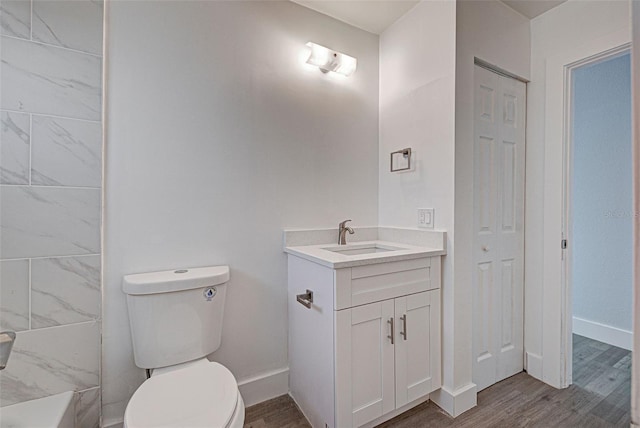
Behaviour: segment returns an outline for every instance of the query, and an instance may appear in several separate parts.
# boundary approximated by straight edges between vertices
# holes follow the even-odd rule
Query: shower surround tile
[[[96,320],[100,318],[100,256],[83,256],[81,257],[71,257],[36,259],[31,261],[31,325],[32,329]]]
[[[30,38],[31,23],[31,4],[30,0],[2,0],[0,3],[0,34],[16,37],[28,39]]]
[[[100,122],[94,122],[33,115],[32,126],[31,184],[36,185],[44,185],[90,187],[101,187],[101,152],[102,142]]]
[[[0,108],[10,110],[94,120],[101,120],[101,58],[52,46],[2,36],[2,63],[0,69],[0,84],[2,91],[0,98]]]
[[[62,0],[33,0],[33,29],[32,34],[33,40],[87,52],[98,55],[102,55],[102,38],[103,2],[87,0],[74,1]]]
[[[44,187],[4,186],[0,194],[0,258],[5,259],[67,255],[99,254],[100,250],[100,215],[101,193],[99,189],[51,188]]]
[[[99,0],[0,0],[0,264],[0,328],[18,330],[17,340],[6,370],[0,371],[0,407],[71,390],[76,391],[76,427],[97,428],[100,422],[101,404],[100,380],[101,302],[100,229],[102,133],[101,127],[103,2]]]
[[[19,332],[7,367],[0,375],[0,407],[19,402],[43,397],[66,391],[79,391],[99,386],[100,322],[89,322],[66,326]]]
[[[76,418],[75,427],[80,428],[99,428],[100,416],[100,388],[93,388],[84,391],[80,391],[78,395],[78,400],[76,404]]]
[[[30,133],[30,121],[29,114],[1,111],[0,116],[0,184],[29,184]]]
[[[0,261],[0,330],[7,330],[20,331],[29,329],[29,260],[12,260],[10,261]]]

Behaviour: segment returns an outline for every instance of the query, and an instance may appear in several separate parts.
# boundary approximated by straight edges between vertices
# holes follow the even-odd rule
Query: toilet
[[[123,278],[123,289],[127,299],[135,362],[138,367],[151,370],[151,375],[134,393],[126,408],[124,420],[124,428],[149,428],[153,427],[180,428],[238,428],[243,426],[245,407],[236,380],[231,372],[221,364],[209,361],[206,357],[220,347],[226,289],[229,278],[229,266],[208,267],[128,275]]]

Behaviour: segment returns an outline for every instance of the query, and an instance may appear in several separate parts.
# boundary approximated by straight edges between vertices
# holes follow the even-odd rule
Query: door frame
[[[572,155],[574,148],[573,125],[572,127],[573,117],[572,113],[573,107],[573,85],[572,72],[578,68],[603,62],[630,53],[630,42],[620,46],[582,60],[569,64],[565,68],[565,89],[566,93],[565,104],[565,114],[563,152],[563,192],[563,238],[567,239],[569,243],[573,243],[572,229],[573,215],[572,197],[573,171],[573,160]],[[573,328],[572,324],[573,316],[572,306],[573,302],[573,290],[572,265],[574,245],[568,245],[563,255],[562,280],[566,295],[565,320],[566,332],[567,336],[564,340],[565,348],[564,353],[566,357],[565,366],[565,374],[567,386],[572,384],[573,349],[572,338]]]
[[[622,53],[630,48],[630,35],[627,28],[610,34],[590,43],[549,58],[546,68],[544,191],[543,273],[542,344],[542,380],[557,388],[567,388],[572,382],[572,294],[570,273],[571,241],[569,240],[567,250],[562,250],[561,245],[563,239],[568,239],[570,215],[570,202],[571,140],[571,71],[580,66],[604,60]]]

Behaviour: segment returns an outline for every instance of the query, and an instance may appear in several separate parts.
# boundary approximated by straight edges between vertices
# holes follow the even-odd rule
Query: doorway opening
[[[567,383],[583,389],[596,391],[611,398],[608,409],[603,409],[603,417],[616,424],[629,414],[631,376],[633,259],[632,254],[633,201],[632,196],[632,135],[630,54],[628,48],[621,48],[575,64],[567,69],[567,108],[568,118],[565,148],[565,209],[563,251],[566,287],[569,291],[570,315],[566,317],[572,334],[567,344]]]

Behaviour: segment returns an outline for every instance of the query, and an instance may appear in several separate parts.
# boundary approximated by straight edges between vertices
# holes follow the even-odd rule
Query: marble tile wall
[[[98,427],[100,422],[101,248],[100,242],[102,162],[102,48],[103,2],[91,0],[0,0],[0,330],[15,330],[18,335],[7,369],[0,373],[0,407],[71,390],[78,392],[76,427]]]

